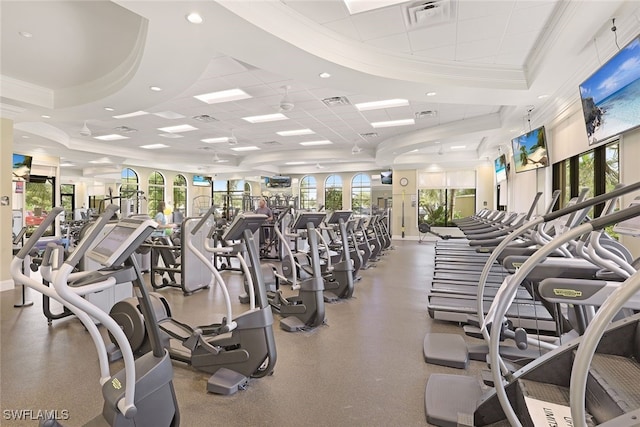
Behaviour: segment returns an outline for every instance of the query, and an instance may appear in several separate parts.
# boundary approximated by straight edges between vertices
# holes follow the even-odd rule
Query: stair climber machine
[[[151,248],[151,267],[150,278],[152,287],[157,290],[167,287],[180,288],[186,297],[201,289],[208,289],[212,284],[212,277],[206,264],[196,255],[195,251],[205,252],[205,241],[209,239],[207,235],[207,228],[201,228],[195,235],[191,232],[200,223],[201,217],[188,217],[183,220],[180,227],[179,241],[171,236],[157,236],[151,238],[151,242],[144,245]],[[191,241],[191,245],[187,245],[186,241],[187,237]],[[215,219],[211,217],[210,221],[215,224]]]
[[[220,322],[204,326],[193,327],[172,318],[169,304],[160,294],[151,294],[161,336],[161,343],[168,351],[171,358],[188,364],[196,369],[212,374],[207,383],[207,392],[229,395],[245,388],[249,378],[260,378],[273,373],[277,357],[272,325],[273,319],[263,280],[258,249],[253,236],[267,217],[259,214],[238,214],[223,234],[223,238],[228,241],[241,241],[242,248],[210,246],[211,238],[204,242],[205,250],[213,254],[235,252],[248,278],[251,305],[249,310],[234,318],[231,309],[231,301],[225,281],[209,259],[192,244],[191,237],[197,235],[214,214],[216,207],[212,207],[189,232],[185,242],[194,255],[207,264],[211,273],[223,292],[226,308],[226,315]],[[123,329],[134,352],[143,353],[149,346],[145,325],[134,300],[125,300],[116,304],[110,314]],[[248,255],[250,268],[242,255],[245,250]],[[183,348],[173,345],[176,340]]]
[[[479,304],[478,312],[483,326],[482,333],[489,345],[489,360],[494,388],[484,392],[475,378],[462,376],[435,374],[430,377],[425,392],[425,410],[428,422],[439,426],[530,425],[538,425],[527,416],[536,411],[537,400],[557,401],[568,407],[569,385],[569,374],[576,346],[583,340],[588,340],[590,325],[586,330],[585,334],[568,342],[560,342],[556,348],[546,352],[532,362],[513,372],[499,355],[502,323],[494,319],[503,319],[521,283],[545,258],[571,241],[591,232],[640,215],[640,206],[632,206],[619,212],[610,214],[567,230],[536,251],[504,285],[485,318]],[[481,298],[489,267],[510,243],[529,230],[566,215],[587,210],[592,206],[640,189],[639,182],[560,210],[536,217],[504,239],[491,254],[480,280],[478,294]],[[593,292],[580,287],[590,280],[573,279],[564,281],[561,289],[552,282],[556,299],[566,297],[565,301],[574,306],[581,296],[589,297]],[[610,251],[597,243],[591,243],[596,249],[586,249],[588,253],[594,254],[596,250],[609,251],[601,265],[609,270],[626,272],[627,276],[635,270],[613,245]],[[602,339],[601,347],[606,348],[612,344],[622,354],[635,345],[635,358],[639,356],[639,342],[640,332],[636,331],[636,336],[618,337],[614,341]],[[591,398],[601,401],[605,408],[611,408],[604,391],[591,389]],[[529,340],[524,330],[517,344],[524,348]],[[521,416],[520,420],[513,410],[514,398]],[[538,291],[543,297],[546,292],[541,284]],[[601,420],[613,417],[609,415],[599,416]],[[530,412],[526,410],[528,402],[532,404]],[[565,282],[576,283],[573,289]],[[611,260],[618,260],[619,268]],[[618,409],[618,414],[629,410]],[[637,389],[640,380],[633,383]],[[639,395],[640,390],[635,390],[635,396]],[[591,256],[599,264],[598,257]],[[584,421],[573,425],[584,425]],[[591,409],[596,412],[602,409]]]
[[[12,261],[11,270],[14,279],[64,305],[79,318],[92,338],[97,350],[101,376],[100,380],[104,401],[102,414],[89,421],[85,426],[150,427],[167,426],[179,426],[180,418],[173,382],[173,372],[168,353],[161,346],[154,315],[134,253],[141,243],[156,229],[157,225],[154,220],[122,219],[93,248],[89,248],[99,236],[107,223],[118,207],[111,204],[98,219],[92,231],[86,235],[55,275],[52,288],[23,275],[20,266],[27,254],[63,209],[54,208],[32,235],[23,248]],[[143,315],[151,325],[150,330],[151,351],[136,359],[123,332],[115,321],[80,295],[90,289],[93,293],[113,286],[122,279],[122,275],[133,282],[138,292],[138,301]],[[96,318],[115,338],[120,348],[124,362],[124,369],[113,375],[110,374],[107,347],[92,317]],[[103,266],[99,271],[72,273],[75,267],[85,255]],[[40,427],[58,427],[63,426],[55,419],[40,420]]]
[[[276,233],[280,233],[279,238],[286,243],[289,237],[299,238],[306,235],[309,245],[308,255],[310,259],[310,264],[307,271],[302,265],[298,267],[293,253],[288,244],[284,245],[285,252],[289,255],[283,261],[283,273],[285,269],[285,261],[289,262],[288,266],[292,279],[292,290],[298,290],[297,295],[285,297],[280,289],[269,293],[269,301],[274,310],[283,317],[280,322],[281,329],[292,332],[310,329],[325,324],[324,281],[322,275],[320,261],[317,229],[325,218],[326,213],[308,212],[299,212],[289,229],[293,232],[288,234],[287,238],[276,228]],[[306,271],[309,275],[298,283],[297,279],[298,275],[297,270]]]

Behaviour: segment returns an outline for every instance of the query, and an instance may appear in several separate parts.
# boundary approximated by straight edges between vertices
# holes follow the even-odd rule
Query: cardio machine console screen
[[[111,231],[109,231],[101,241],[88,252],[87,256],[92,259],[108,267],[121,262],[123,257],[127,257],[137,248],[136,241],[142,242],[158,225],[152,220],[132,219],[121,220]]]
[[[234,240],[240,240],[245,229],[249,229],[253,234],[262,225],[267,218],[267,216],[263,214],[242,214],[237,216],[229,227],[225,232],[223,236],[223,240],[231,241]]]
[[[316,229],[319,226],[325,218],[326,213],[306,212],[299,213],[291,227],[293,229],[305,229],[308,223],[311,222]]]
[[[329,218],[327,222],[329,224],[338,224],[340,219],[342,219],[346,223],[352,215],[352,211],[344,210],[342,211],[334,211]]]

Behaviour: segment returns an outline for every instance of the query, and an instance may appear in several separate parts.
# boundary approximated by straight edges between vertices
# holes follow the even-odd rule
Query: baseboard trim
[[[13,280],[14,279],[9,279],[0,282],[0,292],[11,290],[12,290],[15,288],[15,284]]]

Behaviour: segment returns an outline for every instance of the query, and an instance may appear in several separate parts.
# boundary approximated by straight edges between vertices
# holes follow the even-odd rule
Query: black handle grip
[[[43,236],[49,226],[53,223],[55,219],[60,213],[64,211],[64,208],[60,207],[54,207],[51,211],[45,218],[39,226],[33,233],[29,238],[21,249],[16,256],[20,259],[24,259],[30,251],[36,244],[39,239]]]
[[[194,235],[199,231],[199,229],[203,227],[207,220],[209,216],[214,214],[216,207],[215,205],[212,205],[209,209],[202,217],[195,227],[191,230],[191,234]]]
[[[640,181],[637,182],[598,196],[592,198],[576,204],[550,213],[543,216],[544,221],[547,222],[558,218],[567,214],[575,212],[585,208],[593,206],[606,201],[609,199],[627,194],[640,189]]]

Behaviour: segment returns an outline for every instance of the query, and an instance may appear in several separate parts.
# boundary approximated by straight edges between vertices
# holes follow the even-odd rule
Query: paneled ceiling
[[[476,0],[439,0],[435,2],[408,2],[351,15],[342,0],[224,1],[29,1],[1,1],[1,114],[14,120],[14,152],[60,156],[65,173],[96,177],[115,174],[123,165],[152,167],[194,173],[206,172],[232,176],[305,172],[320,166],[323,172],[432,167],[447,169],[472,168],[497,156],[499,146],[507,147],[510,139],[531,126],[556,123],[579,110],[577,85],[616,51],[610,21],[615,16],[620,45],[637,35],[640,19],[640,1]],[[239,88],[249,97],[227,102],[205,103],[194,96]],[[389,99],[406,99],[405,106],[358,110],[356,104]],[[283,120],[251,124],[246,117],[283,113]],[[376,128],[376,123],[412,119],[413,124]],[[197,11],[204,22],[194,25],[184,17]],[[307,128],[307,135],[288,136],[279,133]],[[187,131],[165,129],[188,124]],[[121,139],[103,140],[107,135],[118,135]],[[118,118],[136,111],[138,115]]]

